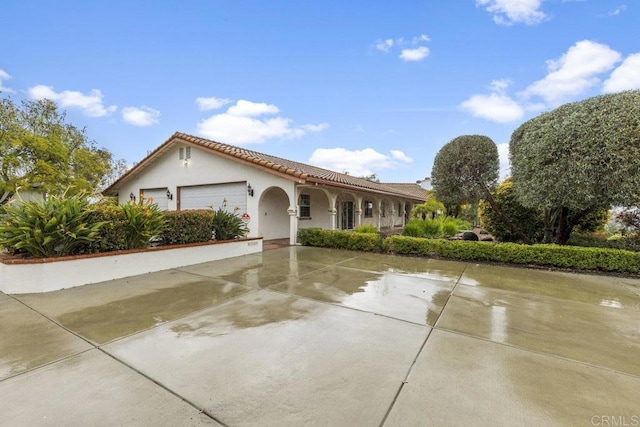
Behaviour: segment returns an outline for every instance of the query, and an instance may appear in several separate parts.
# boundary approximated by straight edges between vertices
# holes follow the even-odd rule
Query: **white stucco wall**
[[[266,240],[273,239],[280,239],[289,237],[290,223],[290,219],[287,210],[289,207],[289,200],[285,192],[278,188],[272,187],[262,194],[259,213],[254,222],[254,226],[260,226],[259,234]],[[251,227],[251,223],[248,225]]]
[[[249,254],[262,252],[262,240],[240,240],[231,242],[176,248],[159,248],[148,251],[74,259],[32,264],[0,264],[0,291],[9,294],[40,293],[74,287],[142,274]]]
[[[331,225],[330,220],[331,219],[328,212],[329,208],[329,200],[325,192],[312,188],[303,188],[298,193],[310,195],[310,212],[311,218],[300,219],[298,223],[298,228],[320,228],[329,229]]]
[[[260,197],[263,191],[274,186],[280,187],[286,192],[289,199],[295,202],[294,182],[290,180],[244,165],[232,160],[210,154],[196,147],[191,147],[191,157],[187,164],[179,158],[179,144],[151,163],[148,167],[144,168],[118,189],[120,203],[126,203],[132,191],[137,199],[140,189],[167,187],[173,194],[173,200],[168,200],[168,210],[177,210],[179,198],[179,187],[198,185],[215,184],[245,181],[250,184],[254,191],[254,197],[247,196],[247,212],[251,217],[249,237],[260,237],[258,222]]]

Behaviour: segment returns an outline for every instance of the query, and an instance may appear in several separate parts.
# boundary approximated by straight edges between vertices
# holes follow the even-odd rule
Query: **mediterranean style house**
[[[243,217],[250,230],[248,237],[261,237],[266,240],[288,238],[291,245],[295,243],[298,229],[312,227],[328,229],[352,229],[362,224],[371,224],[380,230],[403,226],[413,206],[426,200],[426,190],[415,183],[382,184],[285,159],[177,132],[104,191],[105,195],[118,197],[119,203],[152,199],[163,210],[207,209],[223,207]]]

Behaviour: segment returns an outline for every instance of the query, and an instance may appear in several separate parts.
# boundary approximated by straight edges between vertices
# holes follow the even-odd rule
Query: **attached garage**
[[[168,190],[165,186],[164,188],[142,189],[140,191],[140,199],[148,200],[152,200],[156,204],[157,204],[160,210],[168,210],[168,205],[167,190]]]
[[[212,205],[215,210],[223,205],[225,198],[227,202],[226,210],[230,212],[234,211],[235,207],[239,207],[239,214],[247,212],[247,186],[246,182],[237,182],[233,183],[213,184],[208,185],[188,186],[179,188],[179,210],[204,209],[210,209]]]

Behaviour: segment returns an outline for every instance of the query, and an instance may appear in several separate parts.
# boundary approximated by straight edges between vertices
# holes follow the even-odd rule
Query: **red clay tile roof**
[[[179,132],[176,132],[164,143],[151,153],[104,191],[105,194],[116,194],[119,186],[137,172],[148,166],[153,160],[165,151],[174,143],[187,143],[254,167],[292,179],[300,183],[317,183],[335,187],[371,192],[393,196],[399,196],[424,202],[426,195],[421,193],[410,187],[402,188],[396,184],[389,185],[373,182],[360,178],[297,162],[266,154],[240,147],[229,145]],[[405,184],[409,186],[417,186],[417,184]]]
[[[416,183],[384,183],[383,185],[405,193],[413,194],[415,196],[426,201],[428,192],[422,187]]]

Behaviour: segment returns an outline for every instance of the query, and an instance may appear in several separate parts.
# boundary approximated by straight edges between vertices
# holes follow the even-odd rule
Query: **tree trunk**
[[[547,210],[545,210],[545,243],[553,243],[561,245],[565,245],[568,241],[575,226],[583,216],[590,212],[593,208],[587,208],[570,217],[570,208],[562,207],[553,209],[554,212],[551,217],[553,222],[550,221],[550,228],[547,224]],[[548,241],[547,239],[547,232],[552,231]]]

